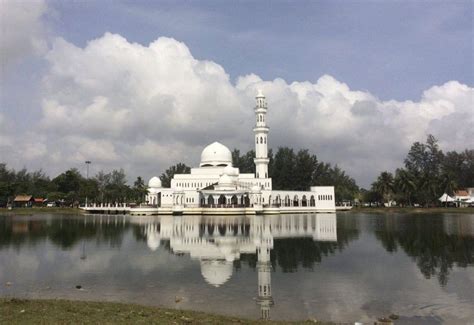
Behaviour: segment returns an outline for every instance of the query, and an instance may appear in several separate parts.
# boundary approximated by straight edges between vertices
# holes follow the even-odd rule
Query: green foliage
[[[170,187],[171,185],[171,181],[174,175],[177,174],[189,174],[191,169],[188,166],[183,163],[179,163],[177,164],[172,166],[167,169],[160,177],[161,182],[163,187]]]
[[[296,153],[293,149],[286,147],[279,147],[274,156],[272,150],[269,150],[269,175],[272,179],[273,190],[307,190],[312,186],[335,186],[336,201],[347,200],[352,200],[357,196],[359,189],[355,181],[336,165],[333,168],[330,164],[318,161],[317,157],[306,149],[300,150]],[[239,168],[241,173],[254,173],[254,164],[253,159],[255,154],[252,150],[241,156],[239,150],[235,149],[232,154],[233,158],[233,165]]]
[[[232,153],[233,166],[239,167],[240,173],[255,173],[255,167],[254,160],[255,154],[254,150],[250,150],[245,154],[241,156],[240,154],[240,150],[236,149],[234,149]]]
[[[444,154],[439,148],[437,139],[433,136],[429,135],[425,143],[415,142],[411,147],[404,161],[405,167],[397,169],[392,182],[388,176],[389,173],[383,172],[373,184],[371,191],[375,194],[372,198],[373,200],[377,196],[385,201],[391,198],[395,198],[397,202],[407,205],[411,205],[417,203],[426,206],[439,205],[438,198],[444,193],[452,195],[455,189],[469,187],[474,185],[474,150],[466,150],[460,153],[453,151]]]
[[[148,191],[148,189],[144,182],[144,181],[139,175],[136,180],[132,189],[134,201],[138,204],[142,203],[145,201],[145,197]]]
[[[380,174],[377,179],[372,185],[372,191],[376,192],[376,193],[380,194],[384,201],[387,202],[391,200],[393,196],[394,190],[394,182],[393,175],[390,173],[385,171]]]
[[[87,179],[81,175],[79,171],[75,168],[67,170],[51,180],[41,170],[32,172],[29,172],[25,169],[18,171],[8,169],[5,163],[0,163],[0,207],[5,206],[14,199],[15,195],[27,194],[36,197],[46,198],[51,202],[60,202],[61,205],[74,206],[84,203],[87,197],[89,203],[94,202],[134,202],[138,203],[142,202],[146,193],[146,187],[141,177],[138,177],[134,184],[133,188],[126,184],[126,173],[121,169],[106,173],[102,171],[98,173],[95,177]]]

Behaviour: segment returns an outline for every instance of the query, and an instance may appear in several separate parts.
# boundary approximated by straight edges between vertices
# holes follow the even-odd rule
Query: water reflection
[[[270,308],[274,304],[271,287],[271,274],[272,270],[271,257],[275,239],[296,238],[308,238],[313,241],[330,242],[337,243],[337,223],[335,214],[314,214],[310,215],[291,215],[238,217],[230,216],[216,216],[212,217],[192,216],[163,216],[157,221],[151,219],[141,228],[149,248],[154,251],[160,247],[161,240],[169,241],[172,252],[176,254],[189,254],[192,259],[200,260],[201,273],[206,282],[215,287],[219,287],[228,281],[233,273],[233,263],[241,258],[241,254],[256,254],[258,275],[257,296],[256,302],[260,306],[261,318],[268,319],[270,315]],[[140,223],[146,222],[144,219]]]
[[[365,313],[366,321],[385,311],[398,311],[403,315],[443,315],[449,320],[474,318],[470,307],[474,302],[472,287],[474,258],[474,215],[411,215],[315,214],[307,215],[231,216],[186,216],[134,217],[117,215],[69,216],[49,215],[0,217],[0,297],[6,294],[31,297],[105,299],[173,306],[175,295],[181,294],[185,297],[180,307],[249,317],[258,310],[261,317],[283,319],[301,319],[315,316],[336,321],[353,321]],[[93,289],[79,293],[73,289],[76,283]],[[9,288],[1,285],[8,281],[15,283]],[[435,281],[425,280],[434,277]]]
[[[463,267],[474,264],[474,219],[470,215],[450,216],[414,216],[390,215],[377,221],[375,232],[376,238],[380,240],[384,248],[389,252],[393,253],[401,248],[405,253],[413,259],[423,275],[428,279],[436,276],[439,282],[443,286],[447,284],[449,272],[454,266]]]

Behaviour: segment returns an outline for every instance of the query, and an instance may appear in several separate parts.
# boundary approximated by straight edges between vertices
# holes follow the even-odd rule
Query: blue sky
[[[95,169],[125,168],[131,176],[141,175],[147,177],[160,173],[171,164],[180,161],[193,165],[198,163],[200,150],[209,142],[220,140],[229,146],[247,150],[252,147],[251,122],[252,96],[257,87],[264,89],[273,108],[269,113],[271,147],[287,145],[297,148],[309,148],[322,160],[341,165],[362,185],[367,186],[381,170],[392,170],[401,165],[411,142],[424,140],[429,132],[438,137],[444,150],[472,148],[474,63],[473,56],[473,1],[74,1],[3,1],[1,5],[2,27],[1,33],[0,158],[13,168],[41,168],[53,175],[69,167],[83,167],[83,159],[93,160]],[[82,119],[89,110],[102,119],[98,125],[116,124],[118,129],[101,132]],[[156,115],[157,121],[122,119],[127,116]],[[13,139],[23,139],[21,144],[13,145]],[[112,153],[105,155],[100,148],[106,148]],[[240,124],[242,128],[222,126]],[[91,91],[89,84],[100,85]],[[156,73],[150,75],[148,69],[156,69]],[[201,116],[211,116],[211,122]],[[181,88],[186,94],[178,96]]]

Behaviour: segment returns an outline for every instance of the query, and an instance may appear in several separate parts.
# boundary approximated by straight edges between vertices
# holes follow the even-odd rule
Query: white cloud
[[[194,165],[198,163],[200,150],[208,143],[218,140],[231,147],[247,150],[253,147],[253,115],[254,97],[258,88],[263,89],[269,102],[268,121],[270,128],[270,146],[274,148],[285,145],[301,148],[308,148],[322,160],[339,164],[364,185],[369,184],[381,170],[399,167],[412,142],[425,140],[427,134],[432,133],[440,139],[444,149],[463,150],[474,139],[472,113],[474,89],[453,80],[426,90],[419,101],[382,101],[369,92],[352,90],[348,85],[328,75],[321,76],[315,83],[309,81],[288,83],[281,78],[266,82],[254,74],[239,77],[233,85],[223,67],[213,62],[195,59],[185,44],[170,38],[160,38],[146,46],[130,42],[119,35],[107,33],[102,37],[91,41],[82,49],[62,39],[56,39],[46,57],[49,63],[49,69],[43,80],[43,97],[40,133],[45,136],[56,170],[77,166],[87,159],[96,163],[96,168],[112,168],[123,167],[131,176],[141,175],[146,177],[160,173],[170,165],[182,161]]]
[[[41,19],[43,15],[47,12],[47,6],[45,0],[29,1],[24,1],[2,0],[0,3],[0,12],[1,28],[0,35],[1,39],[0,46],[0,61],[2,65],[2,72],[6,65],[21,58],[33,53],[36,54],[46,51],[46,43],[45,39],[46,31]]]

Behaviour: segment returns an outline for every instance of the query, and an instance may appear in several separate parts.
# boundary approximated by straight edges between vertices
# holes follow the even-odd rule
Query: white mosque
[[[255,108],[256,124],[253,130],[255,137],[255,174],[249,173],[240,173],[239,169],[232,166],[232,155],[230,150],[218,141],[206,146],[202,152],[199,167],[192,168],[190,174],[176,174],[172,180],[170,189],[162,187],[160,179],[156,177],[151,178],[148,183],[148,193],[146,197],[147,205],[128,209],[132,215],[186,214],[213,214],[217,215],[230,214],[262,214],[329,212],[335,212],[334,186],[314,186],[306,191],[294,191],[272,190],[272,180],[268,172],[268,138],[269,128],[266,123],[267,104],[264,96],[260,90],[256,97],[256,104]]]

